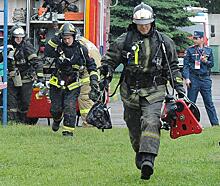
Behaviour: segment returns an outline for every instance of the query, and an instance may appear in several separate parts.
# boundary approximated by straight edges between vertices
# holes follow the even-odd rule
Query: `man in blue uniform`
[[[193,40],[195,44],[194,46],[189,47],[186,51],[185,58],[184,56],[183,77],[184,77],[188,92],[187,95],[189,99],[195,103],[196,103],[197,97],[199,92],[201,93],[204,103],[211,125],[214,126],[219,125],[219,123],[215,108],[212,99],[212,92],[211,94],[212,81],[210,77],[210,73],[211,69],[214,65],[214,61],[213,56],[212,49],[204,45],[204,34],[203,32],[195,31],[194,33]]]

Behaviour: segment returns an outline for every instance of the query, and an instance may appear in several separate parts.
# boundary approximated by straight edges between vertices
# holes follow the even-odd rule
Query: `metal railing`
[[[2,31],[4,32],[3,37],[4,44],[3,51],[3,82],[6,83],[7,83],[7,54],[8,36],[8,24],[7,26],[8,20],[8,0],[4,0],[4,5],[3,9],[0,10],[0,12],[3,12],[4,16],[3,15],[4,21],[4,25]],[[2,120],[3,126],[6,126],[7,124],[7,88],[6,88],[4,89],[3,90],[3,99],[2,111],[3,109],[2,116]]]

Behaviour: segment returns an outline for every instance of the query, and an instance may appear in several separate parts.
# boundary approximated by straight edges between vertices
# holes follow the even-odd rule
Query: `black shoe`
[[[139,153],[136,153],[135,160],[136,167],[139,169],[141,169],[142,160],[142,156],[141,153],[137,152]]]
[[[67,136],[68,138],[68,136],[72,137],[73,136],[73,132],[65,131],[62,132],[63,136]]]
[[[212,127],[220,126],[219,124],[212,124]]]
[[[152,162],[148,161],[145,160],[142,164],[141,167],[141,179],[148,180],[150,179],[150,177],[153,173],[153,166],[154,166]]]
[[[59,130],[59,127],[61,120],[59,121],[53,121],[52,128],[53,131],[56,132]]]

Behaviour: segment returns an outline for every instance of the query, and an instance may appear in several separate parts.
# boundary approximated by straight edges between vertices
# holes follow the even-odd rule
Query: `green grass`
[[[0,149],[0,186],[7,186],[11,185],[20,186],[38,185],[42,186],[49,185],[100,186],[104,185],[111,186],[121,186],[126,185],[130,186],[145,185],[170,186],[168,185],[179,186],[220,186],[220,148],[219,144],[220,138],[220,127],[208,128],[204,130],[202,134],[186,136],[174,140],[169,137],[169,132],[163,130],[162,132],[160,153],[155,163],[155,173],[149,181],[144,181],[140,179],[140,171],[135,167],[134,160],[134,153],[131,148],[128,135],[127,128],[114,128],[111,130],[106,130],[104,133],[94,128],[83,129],[78,127],[75,131],[75,137],[71,138],[66,138],[61,135],[61,131],[54,134],[48,126],[40,126],[10,125],[6,127],[0,127],[0,134],[1,138]]]
[[[116,87],[118,84],[119,78],[120,80],[121,73],[114,73],[113,79],[112,80],[110,84],[110,90],[109,88],[110,92],[110,95],[113,93],[116,88]],[[119,86],[114,96],[110,98],[110,101],[113,102],[119,101],[121,98],[120,99],[120,95]]]

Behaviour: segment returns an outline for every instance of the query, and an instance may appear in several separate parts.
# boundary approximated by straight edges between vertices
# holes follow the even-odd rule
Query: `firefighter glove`
[[[45,79],[42,77],[38,77],[37,80],[38,82],[45,83]]]
[[[39,72],[37,74],[37,81],[38,83],[42,83],[45,84],[45,79],[43,75],[43,73]]]
[[[63,64],[64,65],[65,64],[66,65],[70,63],[70,59],[65,57],[65,54],[63,53],[61,54],[60,55],[59,60],[59,64]]]
[[[14,55],[15,51],[14,50],[10,50],[8,53],[8,59],[14,60]]]
[[[178,94],[179,99],[180,98],[184,98],[185,96],[186,91],[185,90],[182,86],[178,86],[176,89],[176,90]]]
[[[98,82],[98,76],[96,75],[91,75],[90,77],[90,81],[91,91],[89,93],[89,98],[93,101],[95,102],[96,101],[99,99],[100,94]]]
[[[111,82],[113,75],[113,73],[114,71],[112,67],[106,64],[101,65],[99,68],[101,76],[102,75],[106,78],[108,78]]]
[[[109,80],[104,78],[105,79],[101,79],[99,85],[99,87],[101,91],[105,89],[106,88],[107,90],[110,82]]]

